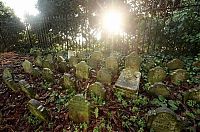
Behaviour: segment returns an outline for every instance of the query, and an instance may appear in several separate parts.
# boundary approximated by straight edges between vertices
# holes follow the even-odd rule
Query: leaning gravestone
[[[32,69],[33,69],[32,63],[27,60],[25,60],[22,64],[23,68],[25,72],[31,74],[32,73]]]
[[[167,63],[167,67],[172,70],[181,69],[184,67],[184,63],[180,60],[178,59],[174,59],[172,60]]]
[[[181,132],[181,126],[180,122],[177,118],[176,114],[168,108],[163,107],[159,107],[161,108],[158,108],[154,111],[149,111],[148,114],[148,121],[147,126],[152,130],[155,132]]]
[[[100,82],[96,82],[92,84],[88,87],[88,89],[90,94],[92,95],[92,94],[102,98],[103,99],[105,99],[106,91],[102,84]]]
[[[36,66],[42,67],[43,63],[42,65],[43,61],[43,60],[41,56],[37,56],[35,59],[35,61],[34,61]]]
[[[5,68],[3,72],[3,74],[2,78],[5,83],[8,87],[14,91],[18,91],[19,87],[18,85],[14,80],[12,76],[11,71],[9,68]]]
[[[184,99],[185,101],[189,100],[193,100],[199,103],[200,103],[200,86],[197,88],[190,89],[190,90],[185,92],[184,95]]]
[[[163,68],[159,67],[157,67],[150,69],[150,70],[148,74],[148,83],[149,81],[152,85],[153,84],[157,82],[161,82],[165,79],[166,75],[166,73]]]
[[[134,98],[136,97],[138,93],[140,80],[141,76],[141,73],[140,72],[136,72],[130,68],[125,68],[127,69],[123,69],[115,85],[115,88],[117,92],[119,91],[123,93],[124,95],[125,96],[129,98]]]
[[[79,63],[77,62],[79,62],[77,57],[73,56],[72,55],[69,59],[69,64],[72,68],[73,67]]]
[[[170,92],[171,92],[169,88],[164,84],[161,82],[157,82],[159,83],[156,83],[149,88],[149,92],[152,94],[159,96],[160,95],[165,97],[169,97],[170,96]]]
[[[35,94],[31,86],[24,80],[20,80],[19,83],[20,88],[26,95],[26,96],[30,98],[30,99],[35,97]]]
[[[32,114],[38,118],[39,119],[43,121],[48,121],[50,117],[49,116],[47,111],[45,107],[43,106],[42,105],[40,102],[34,99],[31,99],[28,103],[28,108]]]
[[[105,67],[109,70],[115,75],[118,73],[118,66],[119,68],[117,58],[113,56],[109,57],[105,60]]]
[[[42,76],[46,81],[51,82],[54,80],[54,76],[52,71],[48,68],[44,68],[43,67]]]
[[[67,73],[65,73],[61,79],[61,84],[64,89],[73,90],[75,89],[75,85],[72,79],[71,80],[71,75]]]
[[[171,75],[171,82],[174,84],[178,85],[183,82],[187,80],[188,76],[188,74],[186,70],[180,69],[178,69],[174,71]]]
[[[112,76],[111,72],[107,69],[105,68],[101,68],[97,73],[97,80],[100,82],[104,84],[106,84],[110,85],[112,82]]]
[[[89,75],[89,67],[85,61],[82,61],[75,66],[76,68],[76,77],[80,79],[88,79]]]
[[[76,123],[89,123],[90,113],[90,106],[89,102],[85,99],[83,95],[79,94],[77,95],[76,95],[68,102],[69,116],[70,120],[74,121]]]
[[[102,62],[103,58],[103,54],[99,51],[94,51],[91,55],[89,59],[88,58],[88,62],[89,66],[93,68],[93,69],[97,69],[101,62]]]
[[[136,53],[132,52],[132,53],[128,55],[125,59],[125,68],[130,68],[134,71],[136,72],[140,71],[140,65],[142,60],[140,56]]]

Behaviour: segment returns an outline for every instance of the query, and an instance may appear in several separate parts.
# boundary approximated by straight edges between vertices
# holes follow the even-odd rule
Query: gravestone
[[[117,59],[115,58],[117,57],[110,56],[112,57],[108,57],[105,61],[105,67],[109,70],[115,75],[118,73],[118,68],[119,68]]]
[[[172,70],[181,69],[184,67],[184,63],[180,60],[178,59],[174,59],[172,60],[167,63],[167,67]]]
[[[32,76],[35,77],[39,77],[41,74],[41,72],[39,68],[38,67],[34,67],[36,68],[33,68],[32,72]]]
[[[32,69],[33,69],[32,63],[27,60],[25,60],[22,64],[23,68],[25,72],[31,74],[32,73]]]
[[[66,60],[62,57],[64,56],[59,56],[57,58],[56,56],[56,61],[59,65],[59,63],[64,61]]]
[[[112,82],[112,76],[111,72],[107,69],[105,68],[101,68],[97,73],[97,80],[100,82],[104,84],[106,84],[110,85]]]
[[[76,95],[68,102],[69,116],[70,120],[74,121],[76,123],[89,123],[90,113],[90,106],[89,102],[85,99],[83,95],[79,94],[77,95]]]
[[[158,67],[153,68],[149,70],[148,77],[148,83],[149,81],[152,85],[153,84],[157,82],[161,82],[165,79],[166,75],[166,73],[163,68],[162,68],[158,66]]]
[[[61,84],[64,89],[73,90],[75,89],[75,85],[72,79],[71,80],[71,75],[67,73],[65,73],[62,78],[61,80]]]
[[[164,84],[161,82],[157,82],[159,83],[156,83],[149,88],[149,92],[152,94],[159,96],[160,95],[165,97],[169,97],[170,96],[170,92],[171,92],[169,88]]]
[[[73,56],[72,55],[69,59],[69,63],[70,67],[76,67],[74,66],[78,64],[78,62],[79,62],[77,57]]]
[[[42,67],[43,63],[43,60],[41,56],[37,56],[35,59],[35,65],[41,67]]]
[[[140,56],[136,53],[132,52],[132,53],[128,55],[125,59],[125,68],[129,68],[134,69],[132,70],[136,72],[140,71],[140,65],[142,60]]]
[[[44,68],[43,67],[42,76],[46,81],[51,82],[54,80],[54,76],[52,71],[48,68]]]
[[[55,62],[52,60],[54,60],[52,55],[50,54],[49,53],[46,57],[46,60],[50,62],[51,63]]]
[[[91,55],[89,59],[88,60],[88,64],[91,68],[95,69],[99,68],[98,67],[101,63],[103,59],[103,54],[99,51],[94,51]]]
[[[24,80],[20,80],[19,83],[20,88],[26,95],[26,96],[30,98],[30,99],[35,97],[35,94],[31,86]]]
[[[18,85],[14,80],[12,76],[11,70],[9,68],[5,68],[3,72],[2,78],[5,83],[8,87],[9,88],[13,90],[14,91],[18,91],[19,87]]]
[[[58,71],[59,71],[63,73],[68,71],[69,70],[69,66],[67,62],[65,61],[60,61],[62,62],[58,63]]]
[[[9,68],[5,68],[3,72],[3,74],[2,78],[5,79],[9,78],[13,79],[11,71]]]
[[[54,66],[53,63],[48,60],[44,60],[43,63],[42,67],[44,68],[48,68],[52,70],[54,70]]]
[[[40,102],[34,99],[31,99],[28,103],[28,109],[29,109],[31,113],[39,119],[43,121],[47,121],[51,118],[50,117],[48,114],[47,109],[43,106],[42,105]]]
[[[89,67],[85,61],[82,61],[75,66],[76,68],[76,77],[80,79],[88,79],[89,75]]]
[[[188,78],[188,74],[186,70],[180,69],[178,69],[174,71],[171,75],[171,82],[174,84],[178,85],[187,80]]]
[[[103,85],[99,82],[94,82],[96,83],[91,84],[88,88],[90,94],[92,95],[92,94],[102,98],[103,99],[105,99],[106,91]]]
[[[129,68],[125,68],[127,69],[123,69],[115,85],[115,90],[118,92],[119,91],[123,93],[124,95],[125,96],[129,98],[133,98],[137,97],[138,92],[139,88],[140,79],[141,77],[141,73],[139,72],[135,72],[133,69]]]
[[[152,130],[155,132],[181,132],[181,126],[180,122],[177,118],[176,114],[168,108],[163,107],[159,107],[161,108],[158,108],[154,111],[149,111],[148,114],[148,121],[147,126]]]
[[[196,88],[194,88],[189,90],[184,93],[184,99],[185,101],[189,100],[193,100],[199,103],[200,103],[200,86]]]

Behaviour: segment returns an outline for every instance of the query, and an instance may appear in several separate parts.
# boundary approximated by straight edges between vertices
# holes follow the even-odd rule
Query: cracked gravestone
[[[102,98],[103,99],[105,99],[106,91],[103,85],[99,82],[96,82],[92,84],[88,87],[89,92],[91,95],[95,95]]]
[[[54,76],[52,71],[48,68],[44,68],[43,67],[42,76],[46,81],[51,82],[54,80]]]
[[[29,84],[29,83],[24,80],[20,80],[19,83],[19,84],[21,91],[23,91],[26,95],[26,96],[30,98],[30,99],[35,97],[35,94],[32,88]]]
[[[118,68],[119,68],[117,59],[115,58],[117,57],[112,56],[110,57],[108,57],[105,61],[105,67],[109,70],[115,75],[118,73]]]
[[[180,60],[178,59],[174,59],[172,60],[167,63],[167,67],[172,70],[181,69],[184,67],[184,63]]]
[[[103,59],[103,54],[99,51],[94,51],[90,56],[89,60],[88,58],[88,63],[91,68],[95,69],[99,68],[98,67],[101,63]]]
[[[152,94],[159,96],[160,95],[165,97],[169,97],[170,96],[170,92],[171,92],[169,88],[164,84],[161,82],[157,82],[159,83],[156,83],[149,88],[149,92]]]
[[[34,99],[31,99],[28,103],[28,109],[29,109],[31,113],[39,119],[43,121],[48,121],[50,118],[48,114],[47,109],[38,101]]]
[[[3,74],[2,78],[5,83],[8,87],[9,88],[13,90],[14,91],[18,91],[19,87],[18,85],[14,80],[10,69],[9,68],[5,68],[3,72]]]
[[[185,101],[189,100],[193,100],[199,103],[200,103],[200,86],[196,88],[194,88],[189,90],[184,93],[184,99]]]
[[[89,67],[85,61],[82,61],[75,66],[76,68],[76,77],[80,79],[88,79],[89,77]]]
[[[75,86],[74,82],[71,78],[71,75],[67,73],[65,73],[61,79],[61,84],[64,89],[73,90],[75,90]]]
[[[33,69],[32,63],[27,60],[25,60],[22,64],[23,68],[25,72],[31,74],[32,73],[32,69]]]
[[[188,74],[186,70],[182,69],[178,69],[174,71],[171,75],[171,82],[174,84],[178,85],[187,80],[188,78]]]
[[[140,71],[140,65],[142,60],[140,56],[136,53],[132,52],[132,53],[128,55],[125,59],[125,68],[130,68],[134,71],[136,72]]]
[[[73,56],[72,55],[69,59],[69,63],[70,67],[76,67],[74,66],[78,64],[78,62],[79,62],[77,57]]]
[[[36,57],[34,62],[36,66],[42,67],[43,63],[43,60],[41,56],[38,56]]]
[[[112,82],[112,76],[111,72],[107,69],[105,68],[101,68],[97,73],[97,77],[96,77],[98,81],[104,84],[106,84],[110,85]]]
[[[89,123],[90,113],[90,103],[85,99],[83,95],[79,94],[77,95],[76,95],[68,102],[69,116],[70,120],[74,121],[76,123]]]
[[[152,110],[148,112],[148,121],[147,126],[152,130],[155,132],[181,132],[181,126],[180,122],[177,118],[176,114],[168,108],[162,107],[158,108],[157,109],[152,111]]]
[[[123,95],[129,98],[133,98],[137,97],[138,92],[139,88],[140,78],[141,78],[141,74],[140,72],[136,72],[130,68],[125,68],[127,69],[123,69],[115,85],[115,89],[118,93],[118,91],[123,93]]]
[[[152,85],[153,84],[157,82],[161,82],[165,79],[166,75],[166,73],[163,68],[158,66],[158,67],[153,68],[149,70],[148,77],[148,83],[149,81]]]

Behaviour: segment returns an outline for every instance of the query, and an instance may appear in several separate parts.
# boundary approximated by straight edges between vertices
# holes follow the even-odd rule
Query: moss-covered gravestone
[[[169,97],[170,96],[170,92],[171,92],[169,88],[164,84],[161,82],[157,82],[159,83],[156,83],[149,88],[149,92],[152,94],[159,96],[160,95],[165,97]]]
[[[115,85],[115,89],[118,93],[118,91],[123,93],[123,95],[129,98],[133,98],[137,97],[138,92],[139,88],[140,78],[141,78],[141,74],[140,72],[136,72],[130,68],[125,68],[127,69],[123,69]]]
[[[172,70],[178,69],[182,69],[184,67],[184,63],[180,60],[178,59],[174,59],[172,60],[167,63],[167,67]]]
[[[36,66],[42,67],[43,63],[43,60],[41,56],[38,56],[36,57],[34,62]]]
[[[112,82],[112,75],[110,71],[111,70],[109,70],[105,68],[101,68],[97,73],[97,80],[100,82],[104,84],[108,84],[109,86]]]
[[[89,77],[89,67],[85,61],[82,61],[75,66],[76,68],[76,77],[80,79],[88,79]]]
[[[88,61],[89,66],[93,68],[93,69],[97,69],[101,62],[102,62],[103,58],[103,54],[99,51],[94,51],[91,55]]]
[[[161,82],[165,79],[166,75],[166,73],[164,69],[160,67],[157,67],[150,69],[148,75],[148,83],[149,81],[152,85],[153,84],[157,82]]]
[[[41,72],[39,68],[38,67],[34,67],[36,68],[33,68],[32,72],[32,76],[35,77],[39,77],[41,74]]]
[[[75,90],[75,86],[74,82],[71,78],[71,75],[66,73],[65,73],[61,79],[61,84],[64,89],[73,90]]]
[[[62,72],[63,73],[68,71],[69,70],[69,66],[67,62],[66,61],[62,61],[58,63],[58,71]]]
[[[48,68],[44,68],[43,67],[42,76],[46,81],[51,82],[54,80],[54,76],[52,71]]]
[[[148,114],[148,121],[147,126],[152,130],[155,132],[181,132],[181,126],[180,122],[177,118],[176,114],[168,108],[162,107],[160,107],[153,111],[149,111]]]
[[[199,103],[200,103],[200,85],[198,88],[194,88],[189,90],[184,93],[184,99],[185,101],[189,100],[193,100]]]
[[[142,60],[140,56],[136,53],[132,52],[132,53],[128,55],[125,59],[125,68],[130,68],[134,71],[136,72],[140,71],[140,65]]]
[[[48,60],[44,60],[42,66],[44,68],[48,68],[52,70],[54,70],[54,64]]]
[[[79,95],[75,95],[68,103],[69,115],[70,120],[74,121],[76,123],[89,123],[90,113],[90,106],[89,102],[85,99],[83,95],[77,94]]]
[[[51,63],[55,62],[54,61],[53,56],[50,54],[49,53],[46,57],[46,60],[50,62]]]
[[[12,76],[11,71],[9,68],[5,68],[3,72],[3,77],[2,75],[3,80],[8,87],[14,91],[18,91],[19,90],[19,86],[18,85],[14,80]]]
[[[79,63],[77,62],[79,62],[77,57],[73,56],[72,55],[69,59],[69,64],[72,68],[73,67]]]
[[[26,95],[26,96],[30,98],[30,99],[35,97],[35,94],[32,88],[29,84],[27,84],[29,83],[24,80],[20,80],[19,82],[20,88]]]
[[[39,119],[43,121],[49,121],[50,117],[48,114],[47,109],[43,106],[42,105],[40,102],[34,99],[31,99],[28,103],[28,108],[32,114],[38,118]]]
[[[117,58],[113,56],[109,57],[105,60],[105,67],[109,70],[114,74],[117,74],[118,72],[118,67],[119,69]]]
[[[32,73],[32,69],[33,69],[32,63],[27,60],[25,60],[22,64],[23,68],[25,72],[31,74]]]
[[[187,80],[188,78],[188,74],[186,70],[180,69],[178,69],[174,71],[171,75],[171,82],[177,85],[178,85]]]
[[[89,92],[91,95],[95,95],[104,99],[105,99],[106,91],[103,85],[99,82],[96,82],[92,84],[88,87]]]

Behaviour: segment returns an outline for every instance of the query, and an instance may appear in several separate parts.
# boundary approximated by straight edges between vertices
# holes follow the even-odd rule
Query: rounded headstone
[[[43,63],[43,60],[41,56],[38,56],[36,57],[34,62],[36,66],[42,67]]]
[[[152,94],[159,96],[160,95],[166,97],[170,96],[170,91],[168,87],[164,84],[161,82],[157,82],[159,83],[156,83],[149,88],[149,92]]]
[[[24,80],[20,80],[19,83],[21,89],[26,95],[26,96],[30,98],[30,99],[35,97],[35,94],[32,88],[29,84],[29,83]]]
[[[71,75],[67,73],[65,73],[61,79],[61,84],[64,89],[74,90],[75,89],[75,85],[72,79],[71,80]]]
[[[88,89],[91,95],[92,94],[93,94],[104,99],[105,99],[106,91],[102,84],[100,82],[96,82],[92,84],[88,87]]]
[[[88,79],[89,75],[89,67],[85,61],[82,61],[75,66],[76,68],[76,77],[80,79]]]
[[[128,55],[125,59],[125,68],[130,68],[134,70],[136,72],[140,71],[140,66],[142,59],[141,58],[137,53],[133,52],[132,53]]]
[[[39,77],[41,74],[41,72],[39,68],[38,67],[34,67],[36,68],[33,68],[32,72],[32,76],[35,77]]]
[[[152,85],[153,84],[157,82],[161,82],[165,79],[166,75],[166,73],[162,67],[156,67],[151,69],[150,68],[148,75],[148,83],[149,81]]]
[[[105,68],[101,68],[97,73],[97,80],[102,83],[105,84],[109,84],[109,86],[112,82],[112,76],[111,72],[107,69]]]
[[[178,85],[183,82],[187,80],[188,78],[188,74],[186,70],[182,69],[178,69],[174,71],[171,75],[171,82],[174,84]]]
[[[178,59],[174,59],[172,60],[167,63],[167,67],[172,70],[178,69],[182,69],[184,67],[184,63],[180,60]]]
[[[44,68],[43,67],[42,76],[46,81],[51,82],[54,80],[54,76],[52,71],[48,68]]]
[[[33,69],[32,63],[27,60],[25,60],[22,64],[23,68],[25,72],[31,74],[32,73],[32,69]]]
[[[189,90],[184,93],[184,99],[185,101],[189,100],[193,100],[200,103],[200,85],[198,88],[194,88]]]
[[[119,69],[117,58],[113,56],[109,57],[105,60],[105,67],[109,70],[114,74],[117,74],[118,72],[118,67]]]

